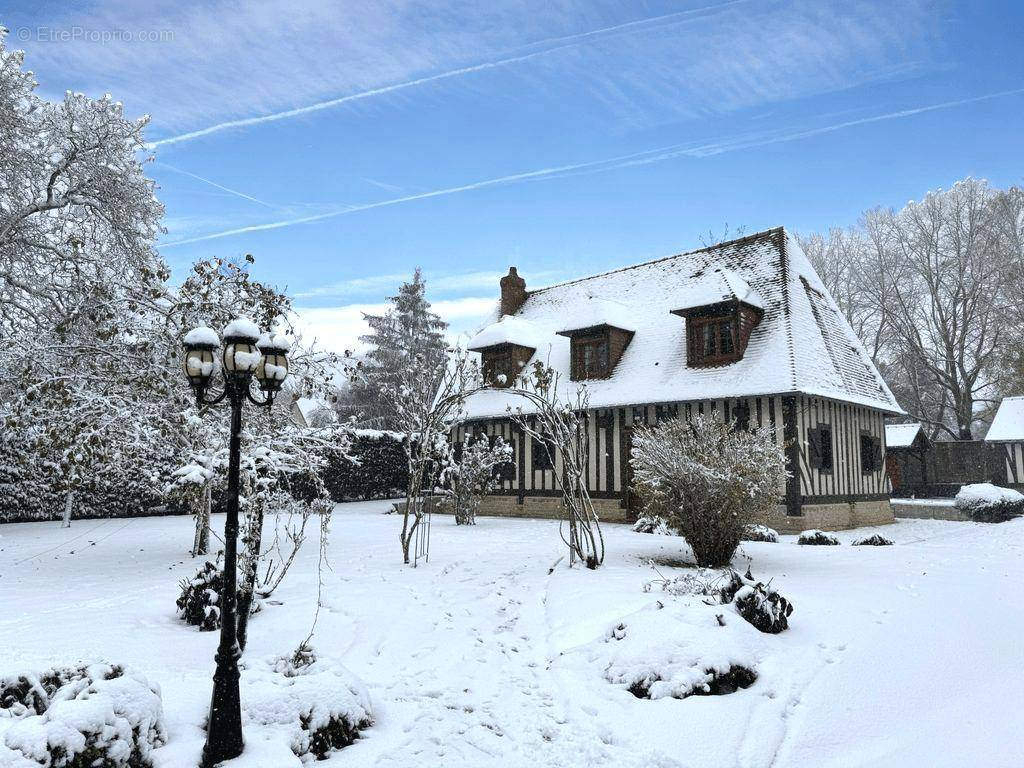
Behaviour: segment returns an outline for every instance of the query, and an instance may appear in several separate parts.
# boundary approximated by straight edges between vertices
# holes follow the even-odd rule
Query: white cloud
[[[421,200],[458,194],[485,188],[530,182],[576,174],[601,172],[619,168],[662,162],[682,157],[696,159],[773,144],[784,143],[873,123],[895,120],[935,111],[939,111],[1024,93],[1024,89],[1014,89],[962,99],[909,108],[821,126],[782,128],[770,131],[727,137],[720,140],[674,144],[606,158],[533,170],[361,205],[347,206],[338,210],[258,224],[252,224],[200,235],[189,236],[163,244],[162,249],[186,244],[322,221],[377,208],[388,207]]]
[[[56,29],[167,31],[172,38],[154,42],[79,40],[26,43],[28,62],[46,88],[51,81],[89,91],[108,90],[125,102],[129,114],[152,113],[156,140],[261,122],[347,104],[367,104],[376,97],[404,93],[422,86],[483,76],[499,67],[517,74],[534,100],[563,106],[568,93],[581,117],[630,124],[717,113],[844,88],[864,82],[906,74],[926,65],[937,16],[925,0],[852,4],[811,0],[766,4],[736,0],[646,18],[616,0],[522,0],[484,5],[468,0],[357,3],[219,0],[201,3],[154,2],[143,5],[117,0],[100,0],[96,3],[45,7],[49,15],[33,20]]]
[[[321,348],[341,354],[347,351],[362,351],[365,347],[359,340],[360,336],[367,333],[369,329],[362,314],[381,314],[387,311],[389,305],[384,303],[367,303],[328,307],[296,307],[295,310],[304,341],[308,342],[315,341]],[[449,324],[449,336],[452,340],[473,330],[494,311],[497,303],[497,290],[493,295],[486,297],[468,297],[432,302],[432,309]]]

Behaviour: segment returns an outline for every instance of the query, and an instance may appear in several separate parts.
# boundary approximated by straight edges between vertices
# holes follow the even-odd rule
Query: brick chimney
[[[525,301],[527,297],[525,280],[519,276],[516,267],[511,266],[507,275],[501,278],[500,283],[501,292],[500,305],[500,311],[502,315],[514,315]]]

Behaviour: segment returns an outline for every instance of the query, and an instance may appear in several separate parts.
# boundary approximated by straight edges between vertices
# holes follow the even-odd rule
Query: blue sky
[[[180,277],[194,259],[254,253],[258,277],[290,289],[305,321],[327,347],[348,348],[361,330],[360,311],[376,308],[417,265],[426,275],[431,298],[456,331],[471,328],[491,308],[499,276],[514,263],[532,287],[697,247],[728,229],[752,231],[781,224],[801,232],[852,223],[866,207],[898,205],[971,174],[1001,185],[1024,182],[1024,49],[1019,44],[1024,8],[1011,2],[830,2],[823,0],[642,2],[559,0],[492,2],[121,2],[29,3],[4,13],[11,46],[23,48],[44,94],[56,97],[66,89],[116,96],[131,116],[149,114],[155,162],[148,166],[168,211],[160,250]]]

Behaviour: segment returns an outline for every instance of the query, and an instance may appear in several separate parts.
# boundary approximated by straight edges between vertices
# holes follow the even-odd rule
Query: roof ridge
[[[768,239],[785,232],[785,226],[777,226],[747,235],[700,248],[669,255],[646,261],[609,270],[595,274],[572,279],[527,291],[527,297],[541,292],[578,283],[597,278],[655,264],[675,258],[709,252],[719,249],[736,246],[760,239]]]

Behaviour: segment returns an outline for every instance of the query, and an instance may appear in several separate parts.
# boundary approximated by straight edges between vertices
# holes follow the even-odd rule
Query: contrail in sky
[[[161,161],[157,161],[156,165],[166,168],[176,173],[190,177],[216,188],[252,202],[274,209],[278,207],[249,195],[239,191],[220,184],[202,176],[176,167]]]
[[[246,226],[171,242],[159,246],[166,248],[241,234],[282,228],[294,225],[320,221],[363,211],[496,186],[519,183],[580,173],[590,173],[659,162],[679,157],[702,158],[752,148],[793,141],[858,126],[901,118],[1024,93],[1024,87],[970,98],[901,110],[809,129],[751,135],[712,143],[694,144],[675,144],[598,160],[552,167],[531,171],[359,205],[355,205],[324,213],[274,222]]]
[[[710,11],[715,11],[748,2],[750,0],[732,0],[725,3],[666,14],[566,36],[546,39],[521,47],[528,48],[543,45],[554,45],[542,50],[451,70],[403,82],[376,88],[280,112],[222,122],[205,128],[153,141],[147,145],[150,149],[189,141],[223,131],[287,119],[335,107],[350,102],[387,94],[469,74],[519,63],[573,47],[591,38],[633,31],[656,25],[668,21]]]

